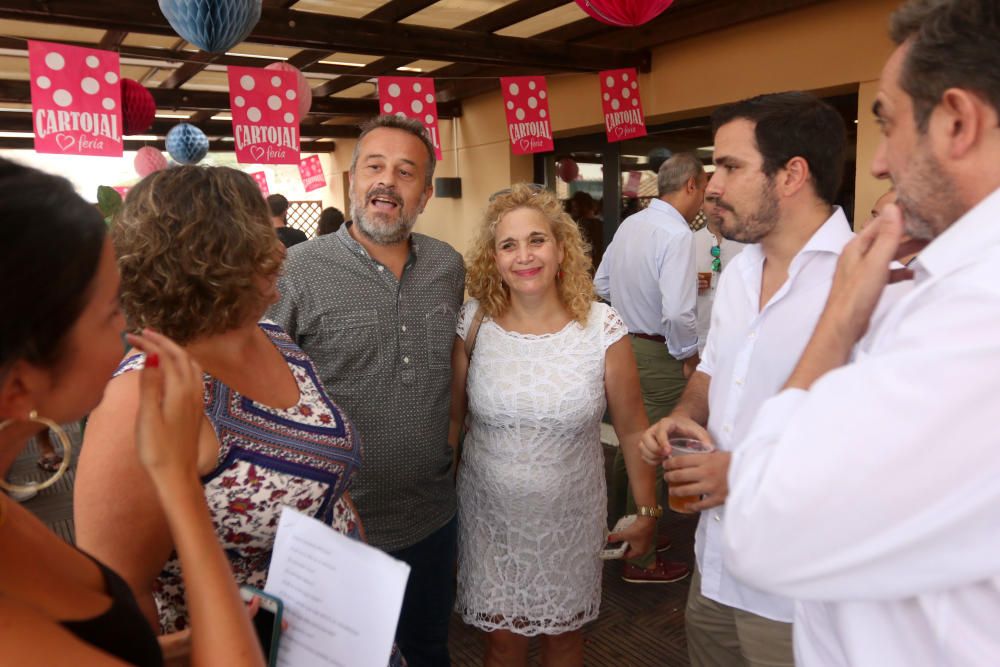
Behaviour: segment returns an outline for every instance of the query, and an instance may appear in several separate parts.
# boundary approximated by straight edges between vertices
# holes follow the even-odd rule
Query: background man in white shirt
[[[871,169],[876,176],[892,178],[898,199],[844,249],[828,302],[808,346],[780,394],[766,403],[732,463],[724,555],[735,575],[765,590],[796,598],[795,654],[803,667],[990,666],[1000,665],[1000,437],[997,425],[1000,403],[1000,218],[1000,4],[995,0],[923,0],[906,4],[892,17],[891,34],[898,47],[884,66],[874,111],[884,134]],[[932,242],[911,263],[912,289],[875,322],[871,314],[884,295],[893,257],[911,251],[898,247],[903,232]],[[847,365],[853,346],[863,336],[867,353]]]
[[[708,216],[708,223],[703,227],[694,233],[696,269],[698,273],[697,318],[698,344],[699,355],[704,352],[711,320],[711,314],[714,297],[722,270],[729,265],[731,260],[744,248],[745,244],[726,239],[721,233],[718,216]]]
[[[697,566],[686,608],[686,629],[691,660],[694,667],[791,666],[793,662],[791,622],[793,601],[749,587],[734,578],[722,556],[722,531],[725,524],[726,474],[732,452],[739,447],[761,404],[779,391],[808,340],[826,300],[840,251],[853,235],[842,210],[832,204],[841,184],[846,130],[838,111],[806,92],[766,95],[722,107],[713,112],[715,171],[706,190],[706,212],[718,222],[724,237],[750,244],[734,259],[720,278],[708,342],[700,364],[673,413],[646,432],[642,444],[647,461],[658,462],[669,452],[668,436],[685,436],[715,443],[719,452],[679,457],[666,461],[671,496],[704,496],[693,508],[702,511],[696,538]],[[785,545],[773,541],[768,547],[779,552]]]
[[[639,371],[642,393],[647,415],[652,422],[668,414],[684,390],[686,380],[698,363],[696,316],[696,276],[693,251],[693,236],[689,226],[702,206],[707,178],[699,158],[692,153],[677,153],[664,162],[658,171],[658,196],[648,207],[623,221],[605,252],[594,281],[597,293],[616,308],[628,328]],[[666,583],[686,577],[690,570],[685,564],[657,558],[655,547],[642,557],[623,565],[623,579],[636,583]],[[614,518],[637,512],[628,487],[624,459],[619,451],[615,459],[611,492]],[[666,540],[653,540],[663,550],[670,542]],[[650,508],[656,517],[662,512],[662,507]],[[662,480],[658,485],[657,498],[661,496]]]

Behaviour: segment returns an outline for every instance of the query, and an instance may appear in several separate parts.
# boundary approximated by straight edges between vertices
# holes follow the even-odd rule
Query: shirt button
[[[407,329],[406,325],[401,325],[401,331],[406,333]]]
[[[721,518],[719,514],[717,512],[713,517],[716,522],[721,522]]]
[[[377,266],[377,270],[380,272],[384,271],[384,267],[382,265],[378,265],[380,266]]]
[[[723,429],[726,433],[730,433],[732,430],[732,426],[731,424],[728,424],[724,425]]]
[[[408,356],[404,356],[403,358],[403,362],[406,364],[410,363],[408,362],[410,361]]]
[[[742,378],[738,378],[734,381],[737,386],[741,386],[744,384],[744,380]]]
[[[754,339],[756,337],[756,333],[755,331],[751,331],[748,335],[749,340],[750,339]]]

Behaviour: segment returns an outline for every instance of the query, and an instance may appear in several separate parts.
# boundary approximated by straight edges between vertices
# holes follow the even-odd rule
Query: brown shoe
[[[644,584],[655,584],[676,582],[687,577],[690,571],[687,565],[681,562],[664,560],[657,558],[653,569],[645,569],[628,563],[624,563],[622,578],[625,582]]]
[[[670,549],[672,544],[671,539],[668,535],[662,534],[658,536],[656,547],[656,553],[664,552]]]

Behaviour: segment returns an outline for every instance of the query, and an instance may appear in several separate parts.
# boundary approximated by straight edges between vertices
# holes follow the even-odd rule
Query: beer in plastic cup
[[[715,446],[694,439],[677,437],[669,439],[671,450],[670,458],[687,455],[709,453],[715,450]],[[690,506],[702,499],[700,495],[684,496],[668,495],[668,507],[673,511],[680,513],[694,513]]]

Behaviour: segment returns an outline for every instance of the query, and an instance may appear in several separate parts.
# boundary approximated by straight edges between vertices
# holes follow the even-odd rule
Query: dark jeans
[[[396,638],[396,642],[410,667],[450,667],[448,647],[448,626],[455,599],[455,577],[457,542],[457,517],[453,517],[448,523],[418,543],[389,554],[411,566],[411,570],[405,592]]]

